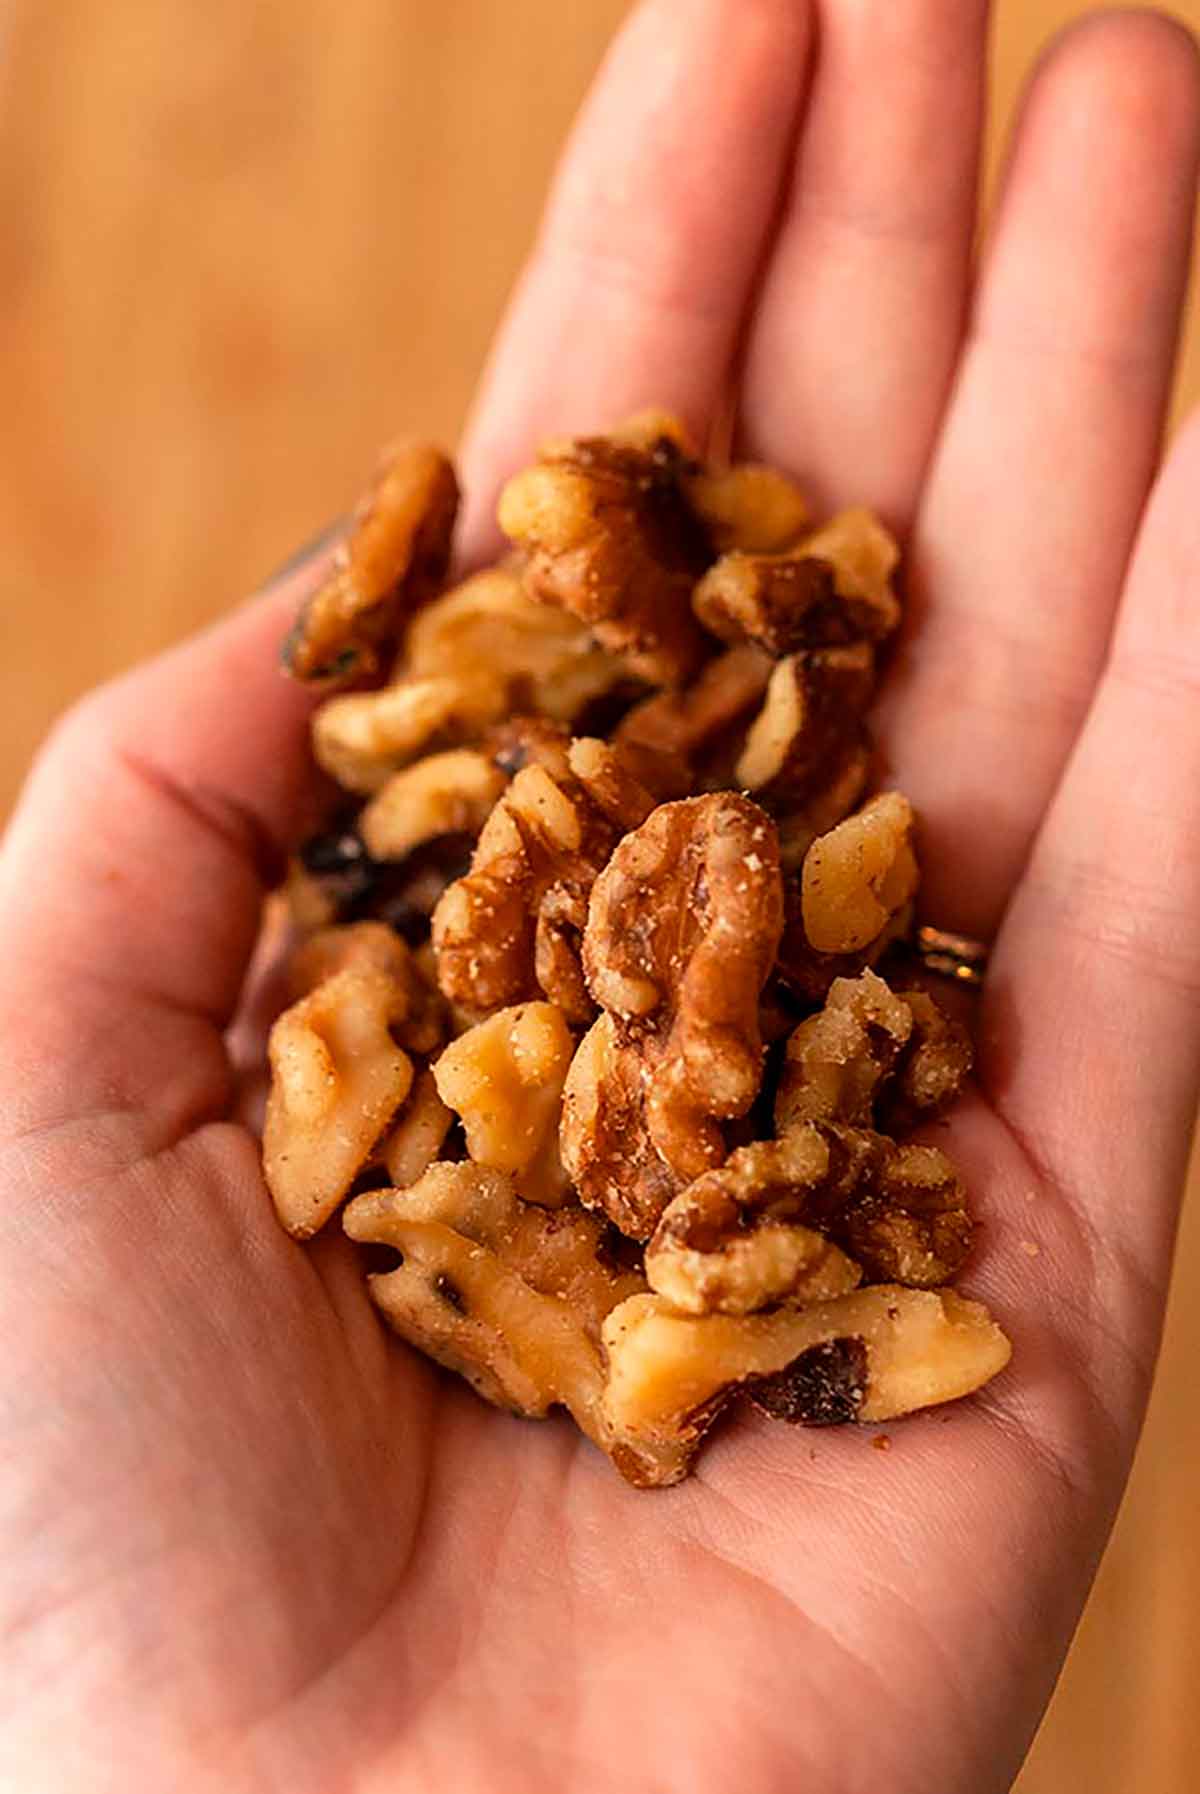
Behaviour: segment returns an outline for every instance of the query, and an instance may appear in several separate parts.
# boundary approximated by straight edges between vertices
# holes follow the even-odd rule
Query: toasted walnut
[[[859,953],[893,928],[916,892],[919,876],[912,844],[913,811],[906,797],[891,791],[873,799],[858,812],[813,842],[803,862],[801,896],[804,927],[810,945],[820,954]]]
[[[857,1126],[871,1126],[874,1105],[884,1083],[894,1071],[913,1031],[913,1014],[906,1000],[891,991],[885,981],[868,970],[855,980],[841,978],[834,983],[822,1010],[799,1025],[789,1039],[776,1097],[775,1120],[780,1131],[804,1122],[837,1122]]]
[[[489,568],[432,602],[414,619],[406,638],[405,673],[414,679],[470,677],[486,685],[497,698],[494,716],[525,710],[568,724],[625,676],[620,663],[597,647],[586,627],[576,617],[527,596],[518,564]]]
[[[726,1399],[740,1388],[750,1388],[769,1413],[804,1425],[881,1421],[970,1394],[992,1379],[1010,1359],[1010,1343],[980,1304],[967,1301],[950,1291],[927,1292],[880,1284],[802,1310],[783,1308],[759,1315],[680,1315],[658,1295],[634,1296],[611,1311],[602,1329],[610,1367],[603,1404],[609,1425],[647,1448],[679,1451],[679,1476]]]
[[[697,585],[693,599],[696,615],[708,632],[728,642],[755,642],[776,657],[802,650],[881,640],[895,628],[900,610],[887,582],[893,564],[882,551],[892,541],[866,513],[847,513],[789,553],[750,553],[738,550],[724,554]]]
[[[912,1016],[912,1033],[884,1095],[881,1116],[887,1131],[896,1134],[938,1115],[961,1094],[971,1069],[973,1056],[969,1034],[961,1023],[947,1015],[927,992],[913,989],[898,993]]]
[[[689,503],[702,521],[715,548],[722,554],[732,550],[774,554],[789,547],[802,532],[808,520],[808,508],[800,491],[787,476],[772,468],[754,463],[736,463],[725,468],[702,467],[684,476],[683,485]]]
[[[341,683],[371,679],[383,670],[408,617],[427,599],[446,571],[459,491],[451,463],[437,449],[423,443],[401,442],[387,452],[372,487],[358,507],[348,536],[338,545],[329,577],[307,602],[284,647],[284,661],[294,676],[307,682]]]
[[[681,490],[681,477],[690,464],[676,437],[665,431],[654,439],[595,437],[548,445],[538,463],[510,479],[500,498],[499,521],[506,535],[526,553],[525,586],[532,597],[562,606],[587,624],[602,647],[623,658],[629,671],[653,684],[679,685],[689,677],[704,657],[704,639],[691,611],[691,589],[711,556],[705,534]]]
[[[829,1144],[815,1128],[801,1128],[776,1141],[755,1143],[734,1151],[722,1168],[704,1174],[671,1201],[646,1249],[645,1268],[651,1287],[684,1313],[749,1313],[784,1301],[797,1306],[828,1299],[854,1289],[862,1278],[858,1266],[821,1234],[795,1221],[810,1193],[826,1186],[833,1171]]]
[[[440,1098],[432,1069],[426,1066],[419,1073],[389,1132],[377,1150],[376,1154],[393,1186],[403,1191],[416,1183],[437,1159],[454,1120],[453,1113]]]
[[[441,989],[449,999],[481,1013],[538,995],[536,939],[541,906],[552,891],[559,906],[563,887],[578,902],[585,902],[595,877],[621,836],[653,809],[653,798],[619,762],[616,750],[604,744],[582,741],[571,744],[566,775],[554,776],[545,764],[528,764],[520,770],[481,830],[469,874],[447,889],[434,916],[434,937]],[[550,995],[564,995],[566,1007],[575,1013],[561,956],[572,944],[560,929],[552,957],[547,944],[542,952],[541,969],[552,971]]]
[[[318,930],[293,951],[287,967],[289,1001],[295,1002],[343,970],[375,970],[389,979],[394,988],[391,1029],[394,1038],[409,1051],[425,1054],[437,1050],[445,1038],[444,1004],[435,986],[423,976],[417,957],[394,931],[380,922],[366,921]]]
[[[392,1246],[403,1255],[398,1269],[368,1278],[371,1295],[393,1328],[410,1343],[464,1377],[485,1399],[529,1417],[543,1418],[554,1405],[565,1405],[583,1432],[648,1481],[656,1480],[657,1450],[632,1443],[624,1446],[603,1413],[604,1360],[599,1342],[603,1319],[614,1306],[645,1287],[639,1276],[608,1263],[600,1222],[576,1209],[549,1211],[520,1202],[505,1174],[479,1166],[435,1164],[412,1190],[369,1192],[348,1205],[343,1222],[352,1239]]]
[[[563,1155],[584,1204],[602,1207],[625,1233],[645,1239],[673,1191],[725,1158],[720,1121],[747,1113],[759,1086],[763,1066],[757,1003],[774,955],[783,918],[775,831],[757,806],[738,794],[720,793],[661,806],[619,845],[593,890],[584,942],[584,968],[592,995],[613,1019],[586,1039],[568,1081],[563,1122]]]
[[[917,1145],[898,1146],[880,1135],[881,1149],[874,1167],[834,1230],[846,1246],[858,1258],[870,1280],[884,1280],[916,1287],[936,1287],[956,1275],[969,1253],[974,1230],[957,1172],[946,1154],[935,1148]]]
[[[614,739],[626,750],[650,750],[676,766],[676,789],[662,792],[666,797],[689,794],[693,768],[701,767],[762,701],[771,672],[771,661],[762,651],[750,645],[732,649],[707,663],[695,680],[683,690],[658,693],[632,708],[617,726]]]
[[[301,1238],[315,1232],[334,1212],[407,1095],[413,1080],[412,1062],[392,1039],[392,1026],[407,1014],[408,995],[403,985],[376,966],[367,963],[350,966],[323,979],[312,992],[283,1012],[272,1029],[269,1046],[272,1081],[267,1103],[263,1148],[264,1171],[280,1220],[289,1232]]]
[[[862,714],[871,697],[874,681],[874,657],[868,644],[808,652],[781,660],[772,672],[763,707],[749,730],[736,770],[738,784],[786,812],[811,799],[818,799],[838,783],[847,762],[866,767]]]
[[[522,1197],[542,1204],[559,1205],[570,1191],[558,1154],[558,1127],[563,1085],[574,1050],[574,1042],[561,1011],[550,1002],[533,1002],[500,1011],[459,1036],[441,1055],[434,1068],[439,1096],[462,1118],[469,1155],[475,1162],[514,1174]]]
[[[402,860],[429,840],[480,829],[505,788],[505,777],[489,758],[475,750],[459,749],[430,756],[395,774],[363,810],[358,827],[369,854],[376,860]]]
[[[375,793],[438,738],[467,739],[500,714],[505,700],[490,686],[477,681],[438,678],[408,681],[373,692],[333,697],[316,712],[312,726],[314,755],[319,765],[347,790],[365,794]]]
[[[877,641],[891,633],[899,622],[900,606],[890,583],[900,558],[896,540],[872,512],[864,508],[852,508],[839,513],[800,545],[803,555],[828,562],[833,568],[837,593],[856,620],[855,634]]]

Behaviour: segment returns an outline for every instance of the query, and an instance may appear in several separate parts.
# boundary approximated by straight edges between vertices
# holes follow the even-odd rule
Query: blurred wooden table
[[[79,689],[209,617],[260,579],[350,495],[380,440],[407,423],[453,440],[490,331],[534,221],[552,155],[625,0],[441,0],[75,0],[8,0],[0,15],[0,589],[4,620],[4,697],[0,709],[0,816],[47,721]],[[1199,1349],[1200,1229],[1194,1217],[1182,1254],[1167,1350],[1134,1484],[1064,1681],[1020,1785],[1021,1794],[1183,1794],[1196,1784],[1200,1746],[1200,1559],[1192,1469],[1200,1464],[1200,1423],[1189,1377]],[[1000,119],[1035,48],[1054,26],[1086,8],[1076,0],[1000,0],[995,69]],[[1176,10],[1200,26],[1200,0],[1176,0]],[[1190,350],[1183,385],[1196,389]]]

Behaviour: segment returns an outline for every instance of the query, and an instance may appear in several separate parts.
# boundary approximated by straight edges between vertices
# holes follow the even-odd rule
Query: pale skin
[[[980,1020],[980,1087],[949,1130],[985,1228],[963,1286],[994,1309],[1015,1341],[1010,1370],[969,1404],[892,1426],[886,1455],[865,1431],[809,1432],[744,1417],[715,1438],[689,1484],[659,1495],[631,1491],[565,1421],[524,1425],[492,1412],[383,1333],[337,1229],[306,1249],[276,1229],[250,1133],[236,1121],[226,1026],[237,1011],[270,860],[306,826],[306,698],[277,673],[276,638],[318,570],[309,566],[208,634],[89,699],[57,731],[35,769],[0,856],[2,1066],[0,1288],[0,1783],[26,1793],[218,1789],[224,1794],[533,1794],[997,1791],[1008,1788],[1052,1686],[1126,1478],[1154,1364],[1200,1063],[1200,422],[1186,427],[1156,470],[1188,256],[1200,126],[1197,56],[1182,29],[1150,14],[1090,18],[1049,51],[1020,112],[996,221],[978,266],[972,255],[985,5],[966,0],[659,0],[637,11],[609,59],[567,153],[539,241],[499,337],[464,444],[468,557],[488,552],[495,486],[541,433],[600,425],[651,401],[706,429],[736,369],[742,446],[794,470],[819,503],[872,502],[909,540],[912,626],[891,675],[880,724],[895,779],[919,806],[928,916],[996,942]]]

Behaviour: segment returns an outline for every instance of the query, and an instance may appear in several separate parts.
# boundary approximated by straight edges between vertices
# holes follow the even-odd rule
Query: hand
[[[708,428],[741,351],[740,432],[747,451],[793,468],[819,502],[872,502],[909,536],[913,623],[886,694],[883,732],[895,779],[920,805],[930,918],[997,941],[981,1012],[980,1090],[952,1131],[986,1228],[968,1280],[1014,1336],[1011,1370],[974,1402],[896,1426],[888,1455],[854,1429],[814,1435],[743,1417],[710,1445],[692,1482],[666,1494],[635,1494],[565,1421],[523,1426],[486,1408],[384,1334],[336,1230],[306,1250],[276,1229],[250,1134],[229,1118],[233,1077],[223,1032],[239,1002],[265,881],[306,820],[306,697],[277,677],[276,642],[311,569],[200,639],[83,703],[58,730],[34,773],[0,859],[4,1057],[0,1240],[0,1784],[30,1794],[129,1790],[501,1794],[808,1789],[979,1794],[1008,1787],[1050,1690],[1120,1495],[1151,1378],[1200,1061],[1200,897],[1200,425],[1154,478],[1187,263],[1200,125],[1197,57],[1182,31],[1154,15],[1097,17],[1071,32],[1041,66],[1020,119],[983,271],[972,266],[986,6],[979,0],[659,0],[638,10],[610,58],[569,149],[541,238],[497,346],[465,448],[471,554],[486,553],[494,488],[543,431],[598,425],[653,400]]]

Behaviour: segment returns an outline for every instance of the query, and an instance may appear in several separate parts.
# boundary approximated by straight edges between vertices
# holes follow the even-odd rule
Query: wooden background
[[[491,330],[533,223],[554,150],[626,0],[159,0],[6,0],[0,11],[0,587],[4,649],[0,736],[0,816],[47,721],[76,691],[208,618],[252,585],[347,502],[381,439],[408,425],[453,439]],[[1200,1465],[1200,1424],[1191,1371],[1200,1350],[1200,1228],[1194,1222],[1183,1246],[1169,1337],[1149,1428],[1114,1542],[1062,1685],[1020,1785],[1021,1794],[1183,1794],[1200,1781],[1200,1542],[1193,1474]],[[1038,43],[1086,6],[1066,0],[997,0],[996,117],[1002,121]],[[1189,345],[1181,385],[1194,391],[1200,366]],[[1200,0],[1175,8],[1200,27]]]

